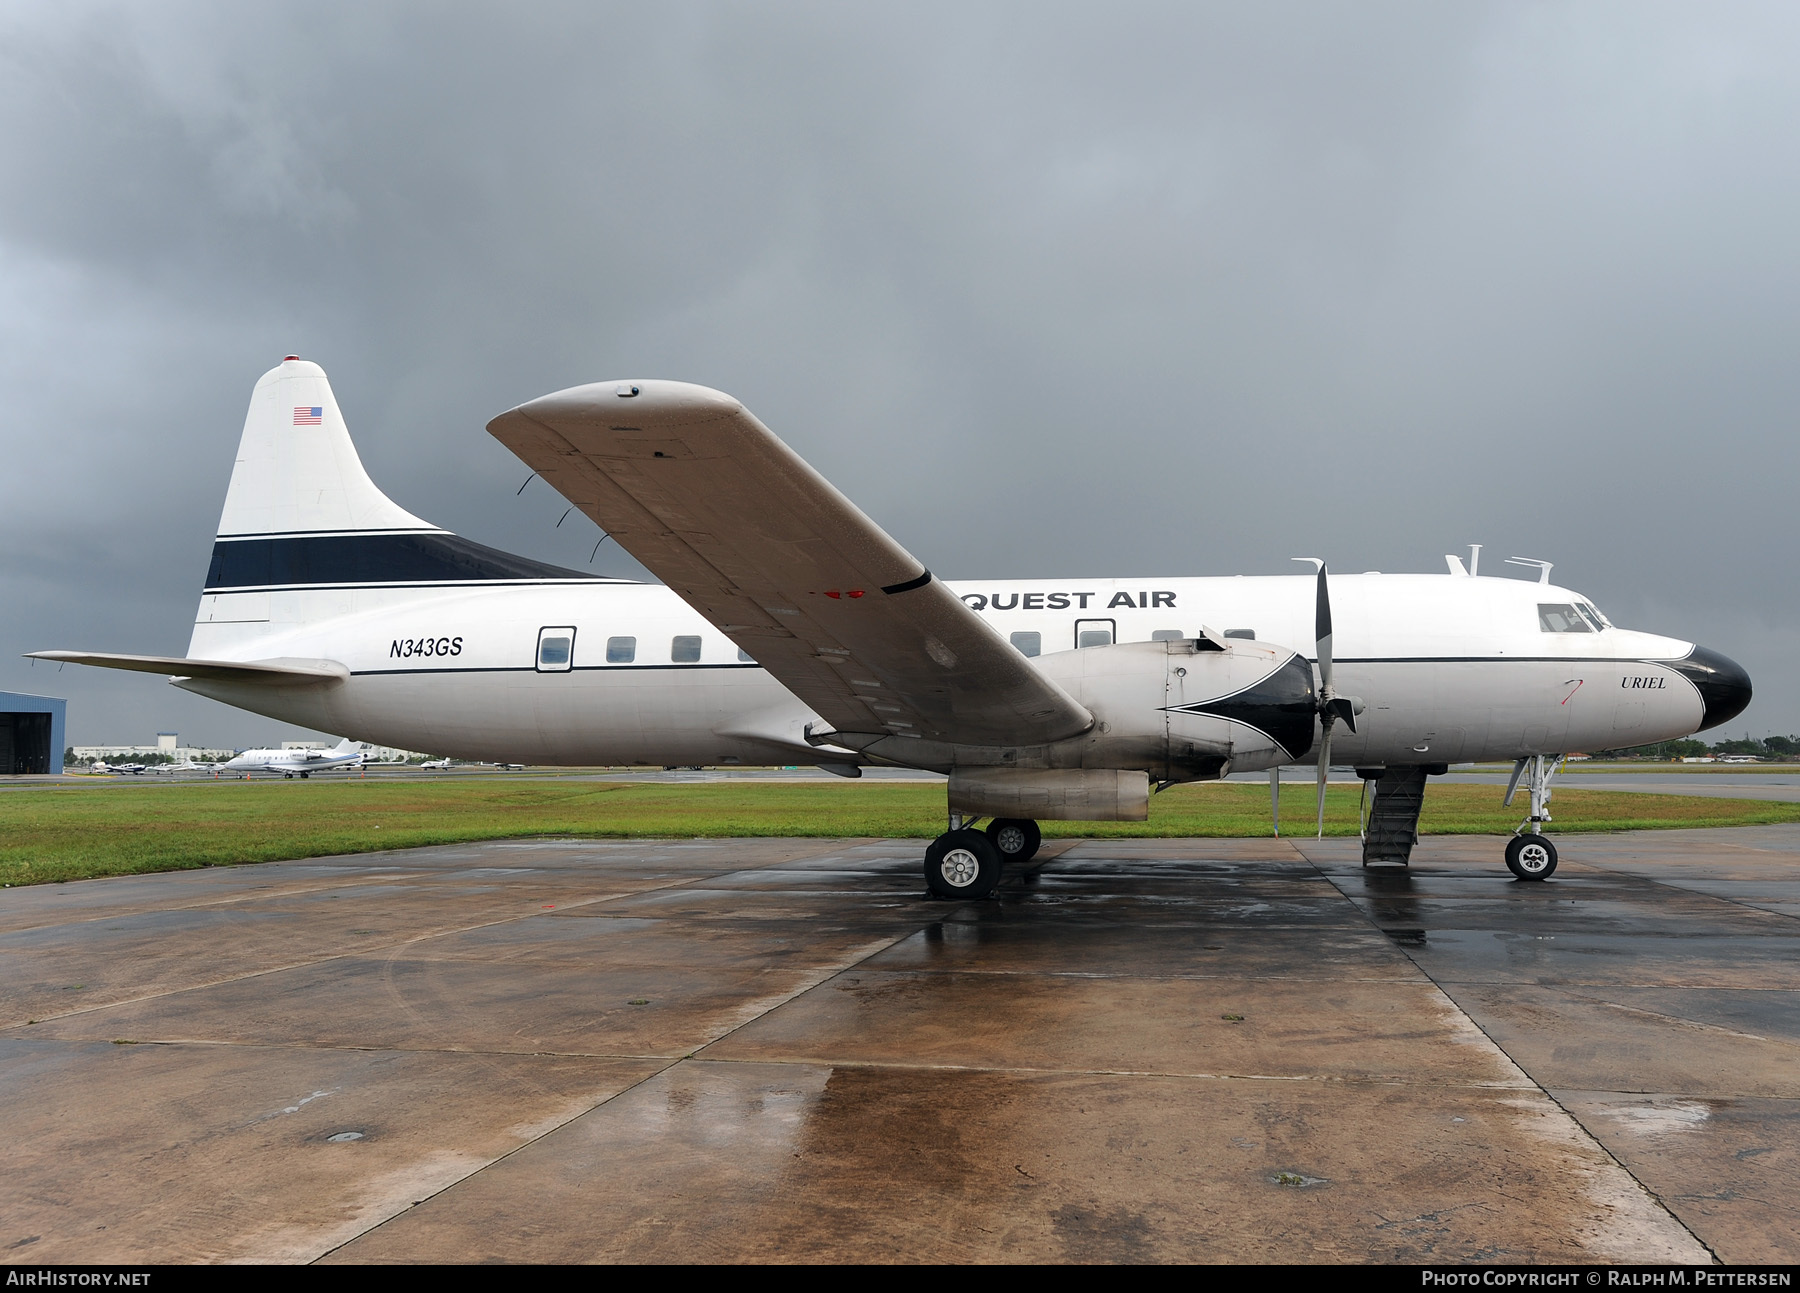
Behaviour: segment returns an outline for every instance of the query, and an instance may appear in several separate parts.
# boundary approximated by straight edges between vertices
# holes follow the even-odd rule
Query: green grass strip
[[[527,837],[665,838],[726,837],[932,837],[944,828],[944,787],[935,783],[629,783],[577,780],[484,779],[397,783],[392,781],[222,782],[163,786],[61,787],[0,793],[0,881],[13,885],[482,840]],[[1557,833],[1800,822],[1800,803],[1559,789],[1553,807]],[[1044,822],[1048,837],[1265,837],[1271,834],[1268,789],[1253,783],[1211,783],[1177,787],[1155,797],[1146,823]],[[1427,834],[1502,834],[1512,831],[1524,813],[1523,796],[1508,810],[1495,786],[1436,784],[1428,788],[1420,830]],[[1327,834],[1356,834],[1358,790],[1333,786],[1328,793]],[[1311,833],[1314,790],[1297,783],[1283,790],[1283,818],[1289,834]]]

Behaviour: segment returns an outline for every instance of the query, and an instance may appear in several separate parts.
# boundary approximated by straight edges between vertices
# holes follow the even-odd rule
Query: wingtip
[[[705,420],[742,413],[743,405],[730,394],[697,384],[659,379],[620,379],[583,384],[553,392],[517,406],[489,422],[490,432],[518,417],[549,424],[615,423],[623,418],[686,421]]]

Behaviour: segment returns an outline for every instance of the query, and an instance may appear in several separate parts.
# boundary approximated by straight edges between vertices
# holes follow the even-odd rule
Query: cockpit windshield
[[[1541,631],[1552,633],[1590,633],[1599,630],[1571,604],[1538,604]]]

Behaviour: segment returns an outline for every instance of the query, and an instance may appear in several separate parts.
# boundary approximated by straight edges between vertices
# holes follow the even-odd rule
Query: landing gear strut
[[[1563,756],[1532,755],[1518,760],[1507,789],[1505,804],[1511,805],[1522,778],[1527,779],[1530,801],[1530,814],[1516,830],[1506,849],[1505,858],[1508,869],[1520,880],[1537,881],[1548,878],[1556,869],[1558,857],[1555,847],[1541,831],[1540,826],[1552,820],[1546,806],[1551,798],[1550,782],[1563,765]]]

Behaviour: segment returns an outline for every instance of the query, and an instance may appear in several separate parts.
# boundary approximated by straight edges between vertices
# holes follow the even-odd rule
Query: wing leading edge
[[[590,384],[550,394],[502,414],[487,425],[493,435],[836,729],[837,737],[913,737],[959,745],[1007,746],[1044,743],[1078,735],[1094,722],[1087,710],[1035,668],[874,522],[730,396],[701,386],[665,381]]]

